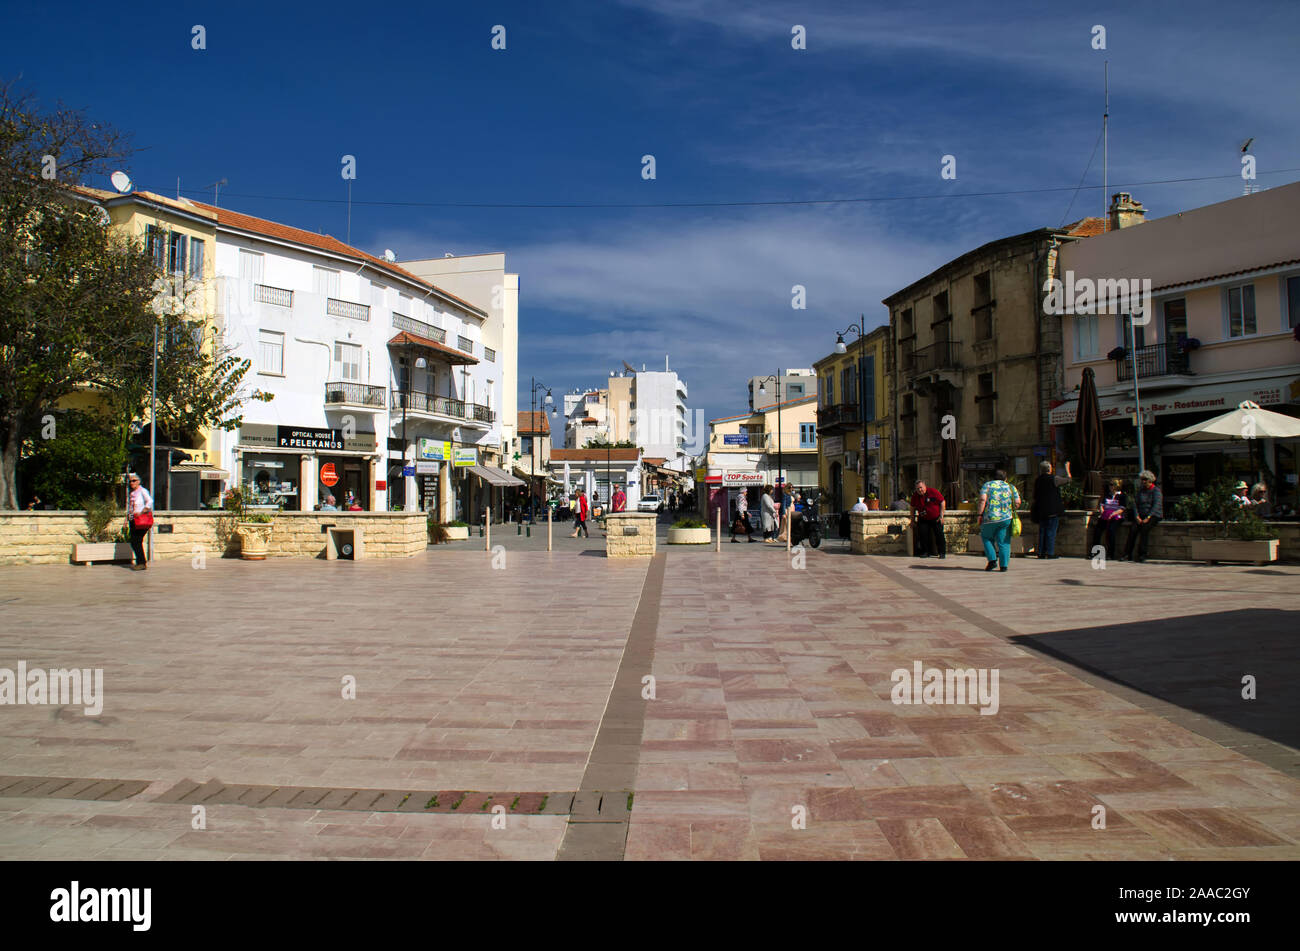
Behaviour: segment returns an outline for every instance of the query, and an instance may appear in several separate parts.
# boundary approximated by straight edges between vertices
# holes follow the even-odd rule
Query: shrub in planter
[[[433,544],[439,544],[448,542],[448,535],[445,527],[433,513],[429,513],[426,518],[426,522],[428,535],[428,541]]]
[[[693,517],[682,517],[672,524],[671,528],[690,529],[707,528],[706,523],[701,519]]]
[[[102,543],[129,540],[124,526],[125,513],[112,499],[85,499],[80,506],[85,510],[86,531],[78,532],[87,543]]]

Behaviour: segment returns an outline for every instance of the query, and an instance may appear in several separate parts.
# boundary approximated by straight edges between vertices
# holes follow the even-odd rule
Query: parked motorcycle
[[[822,538],[822,530],[815,503],[805,501],[801,511],[797,511],[791,523],[791,545],[798,545],[806,541],[813,548],[819,548]]]

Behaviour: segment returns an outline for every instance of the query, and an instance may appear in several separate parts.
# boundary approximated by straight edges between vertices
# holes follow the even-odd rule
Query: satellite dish
[[[121,193],[129,193],[132,189],[132,182],[128,175],[124,172],[119,170],[112,173],[110,180],[114,188]]]
[[[451,258],[455,256],[452,252],[445,252],[444,257],[447,258]]]
[[[396,256],[394,252],[390,249],[385,249],[383,256],[385,260],[391,263],[396,261]]]

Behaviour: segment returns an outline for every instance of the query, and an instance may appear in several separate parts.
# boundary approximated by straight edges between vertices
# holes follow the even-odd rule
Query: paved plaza
[[[553,547],[496,525],[490,553],[479,536],[405,560],[160,562],[137,574],[120,567],[29,566],[0,569],[0,668],[103,668],[103,710],[93,716],[67,704],[0,706],[0,857],[79,859],[1300,859],[1300,797],[1295,590],[1300,568],[1115,564],[1098,571],[1082,559],[1014,559],[1009,573],[985,573],[983,558],[912,559],[852,556],[838,539],[794,556],[763,543],[687,549],[662,546],[654,560],[606,560],[600,533],[575,541],[557,524]],[[997,670],[999,689],[995,714],[972,702],[894,704],[892,672],[922,668]],[[1243,699],[1243,678],[1254,678],[1255,699]]]

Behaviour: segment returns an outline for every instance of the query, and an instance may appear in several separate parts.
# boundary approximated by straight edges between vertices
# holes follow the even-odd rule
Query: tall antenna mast
[[[1108,231],[1109,217],[1108,170],[1108,119],[1109,105],[1108,82],[1108,61],[1105,61],[1105,76],[1104,80],[1105,92],[1105,105],[1103,119],[1104,156],[1103,160],[1104,176],[1103,199],[1103,209],[1104,231]]]

